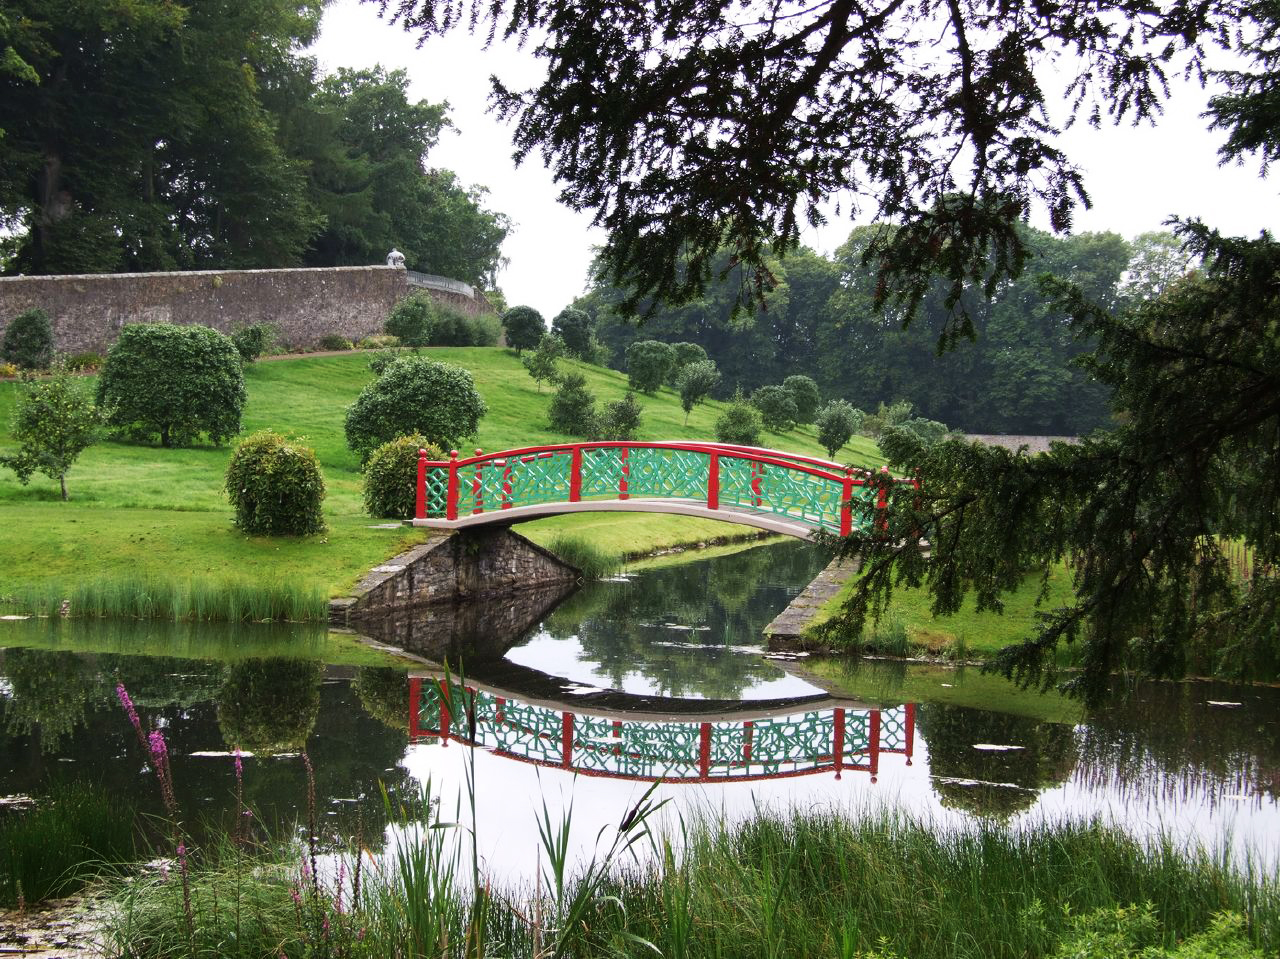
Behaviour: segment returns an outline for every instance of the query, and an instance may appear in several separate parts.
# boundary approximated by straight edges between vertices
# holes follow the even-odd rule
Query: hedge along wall
[[[91,352],[105,353],[125,323],[144,322],[206,325],[225,332],[247,325],[271,321],[279,328],[282,345],[307,348],[327,334],[338,334],[352,340],[380,332],[391,307],[410,292],[406,269],[386,266],[298,269],[71,275],[0,278],[0,336],[9,321],[27,308],[40,307],[50,315],[57,351],[68,354]],[[455,292],[431,289],[430,294],[441,304],[474,315],[492,310],[478,294],[472,298]]]

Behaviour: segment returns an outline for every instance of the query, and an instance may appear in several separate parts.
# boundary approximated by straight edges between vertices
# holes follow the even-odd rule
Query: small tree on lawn
[[[765,428],[775,432],[786,432],[794,427],[798,414],[798,410],[790,392],[781,386],[763,386],[752,394],[751,402],[760,412]]]
[[[576,437],[591,437],[599,426],[595,405],[595,396],[586,388],[586,378],[579,372],[570,372],[563,376],[549,406],[549,421],[552,429],[560,433]]]
[[[419,356],[410,356],[393,361],[381,375],[364,389],[347,412],[345,426],[347,445],[360,456],[362,465],[377,447],[399,436],[419,433],[430,443],[443,449],[455,447],[466,437],[474,435],[487,408],[467,370]]]
[[[534,352],[520,359],[531,377],[535,379],[540,393],[543,380],[555,384],[559,379],[560,375],[557,362],[565,353],[564,342],[555,334],[543,333]]]
[[[813,423],[821,401],[821,396],[817,384],[811,377],[803,375],[793,375],[785,378],[782,384],[783,388],[790,394],[797,409],[796,423],[803,424]]]
[[[627,391],[623,398],[606,404],[599,418],[598,435],[601,440],[627,441],[635,439],[641,423],[643,407],[637,400],[633,392]]]
[[[51,378],[40,381],[30,380],[20,390],[13,420],[12,434],[19,444],[18,454],[0,456],[0,465],[14,470],[20,483],[26,485],[34,473],[39,472],[59,482],[63,502],[69,499],[65,477],[80,454],[99,439],[105,418],[104,411],[95,406],[81,383],[62,366],[57,366]]]
[[[108,424],[144,440],[158,436],[162,447],[191,445],[204,432],[215,446],[239,433],[246,393],[240,354],[228,336],[206,327],[159,324],[127,325],[107,355],[97,386],[98,406],[110,406]]]
[[[671,344],[652,340],[631,342],[626,349],[626,358],[629,375],[629,385],[631,389],[648,394],[655,394],[664,382],[674,362],[675,354]]]
[[[47,313],[43,310],[37,308],[24,311],[12,319],[5,329],[3,339],[0,343],[0,358],[25,370],[48,369],[53,361],[54,351],[54,340],[51,326]]]
[[[540,312],[529,306],[521,305],[510,308],[503,313],[501,319],[505,335],[507,346],[515,350],[518,356],[525,350],[531,350],[536,348],[542,336],[546,335],[546,324]]]
[[[708,354],[705,349],[699,344],[688,342],[678,342],[672,344],[673,356],[673,363],[668,375],[668,384],[678,388],[680,377],[683,371],[689,364],[709,360]]]
[[[715,430],[717,441],[722,443],[745,446],[759,446],[762,423],[760,412],[742,396],[739,390],[725,411],[716,421]]]
[[[681,372],[678,387],[681,397],[681,404],[685,414],[685,425],[694,406],[703,402],[707,397],[720,383],[721,375],[713,361],[704,360],[690,363]]]
[[[830,457],[834,458],[836,454],[860,429],[864,414],[846,401],[837,399],[829,402],[819,410],[815,420],[818,433],[818,440]]]
[[[552,320],[551,331],[562,339],[569,354],[578,358],[588,359],[591,353],[594,324],[590,315],[584,311],[571,307],[566,307]]]

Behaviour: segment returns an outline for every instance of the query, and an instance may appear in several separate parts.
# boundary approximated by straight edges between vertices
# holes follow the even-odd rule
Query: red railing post
[[[449,708],[450,695],[444,682],[437,680],[441,693],[440,720],[440,734],[442,746],[447,746],[450,737],[451,725],[451,716]]]
[[[700,725],[699,758],[699,778],[705,780],[709,778],[710,770],[711,736],[711,724],[703,721]]]
[[[482,478],[482,463],[478,462],[475,465],[475,472],[472,484],[473,497],[475,504],[473,510],[473,514],[481,514],[484,510],[483,501]],[[476,448],[473,454],[478,457],[482,455],[482,449]]]
[[[915,714],[916,708],[914,703],[909,703],[905,705],[906,716],[905,745],[906,765],[912,765],[915,724]]]
[[[833,753],[833,762],[837,779],[840,779],[843,765],[846,717],[844,708],[836,708],[834,712]]]
[[[458,511],[459,481],[457,467],[458,451],[453,449],[450,453],[449,475],[448,479],[446,501],[446,519],[451,520],[456,520]]]
[[[619,458],[621,465],[621,470],[619,480],[619,500],[625,500],[629,499],[628,484],[629,473],[628,462],[629,447],[622,447]]]
[[[840,536],[849,536],[852,531],[852,501],[853,483],[851,467],[845,466],[845,476],[842,483],[842,491],[840,521]]]
[[[566,768],[571,768],[574,730],[574,714],[569,712],[563,712],[562,717],[562,765]]]
[[[870,771],[873,783],[875,779],[878,770],[878,766],[880,750],[881,712],[878,708],[872,711],[870,719]]]
[[[752,466],[752,476],[751,487],[754,498],[754,507],[759,508],[762,502],[761,495],[761,475],[763,471],[763,465],[757,461],[753,461]]]
[[[751,721],[745,721],[743,725],[744,729],[744,735],[743,756],[744,764],[749,765],[751,761],[751,755],[753,743],[753,731],[754,723]]]
[[[718,510],[719,486],[719,453],[709,453],[709,460],[707,494],[707,507],[712,510]]]
[[[421,677],[414,677],[409,679],[409,714],[408,721],[410,742],[416,742],[421,735],[419,726],[421,695]]]
[[[888,523],[887,507],[888,503],[887,491],[890,480],[888,466],[882,466],[880,472],[880,483],[877,500],[877,518],[876,525],[878,531],[882,533],[887,531]]]
[[[419,448],[418,460],[415,512],[415,519],[426,519],[426,472],[427,450]]]
[[[582,472],[582,449],[580,445],[575,445],[572,450],[571,457],[571,463],[569,497],[569,502],[579,502],[581,498]]]

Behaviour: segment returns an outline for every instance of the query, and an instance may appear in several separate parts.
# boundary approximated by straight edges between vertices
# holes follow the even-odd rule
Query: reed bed
[[[1092,952],[1076,948],[1099,924],[1131,936],[1137,948],[1171,949],[1146,956],[1180,955],[1176,944],[1214,929],[1222,915],[1237,917],[1225,937],[1231,951],[1193,953],[1198,956],[1274,955],[1280,944],[1280,897],[1275,878],[1200,850],[1181,850],[1166,842],[1148,846],[1095,823],[1048,825],[1032,830],[989,828],[939,833],[933,824],[888,811],[849,816],[835,812],[758,813],[740,825],[708,818],[691,824],[675,842],[649,830],[650,806],[628,812],[614,842],[595,860],[572,874],[565,865],[572,814],[560,822],[543,816],[543,873],[528,887],[498,890],[471,866],[464,817],[423,815],[431,799],[399,821],[398,840],[380,861],[348,850],[322,881],[309,867],[306,845],[293,841],[250,855],[228,844],[192,866],[189,924],[179,883],[156,876],[125,884],[110,939],[114,954],[133,957],[249,956],[566,956],[761,957],[765,959],[820,956],[931,959],[1129,955],[1126,951]],[[624,853],[640,842],[650,851],[637,863]]]
[[[585,580],[599,579],[617,572],[622,568],[624,561],[621,555],[599,548],[594,544],[580,537],[567,534],[559,534],[548,544],[547,549],[565,562],[579,570]]]
[[[132,811],[84,785],[73,785],[60,789],[45,800],[39,800],[29,809],[7,811],[0,815],[0,906],[12,908],[77,891],[95,877],[110,869],[110,864],[131,861],[135,856],[135,818]]]
[[[327,622],[329,601],[324,590],[314,585],[291,582],[256,582],[245,580],[218,580],[195,577],[187,579],[166,579],[151,577],[112,577],[83,580],[69,586],[56,582],[21,588],[3,600],[5,606],[29,614],[49,616],[60,615],[81,618],[108,618],[161,620],[180,622]]]

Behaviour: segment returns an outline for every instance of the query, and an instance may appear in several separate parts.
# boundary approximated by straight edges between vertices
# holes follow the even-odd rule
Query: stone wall
[[[279,328],[282,345],[297,348],[313,346],[324,335],[337,334],[353,341],[380,332],[391,307],[410,292],[406,271],[392,266],[336,268],[41,276],[0,278],[0,332],[16,314],[37,306],[50,314],[57,350],[63,353],[105,352],[126,323],[141,322],[207,325],[227,333],[240,326],[270,321]],[[490,311],[486,301],[451,291],[428,289],[437,302],[473,315]]]

